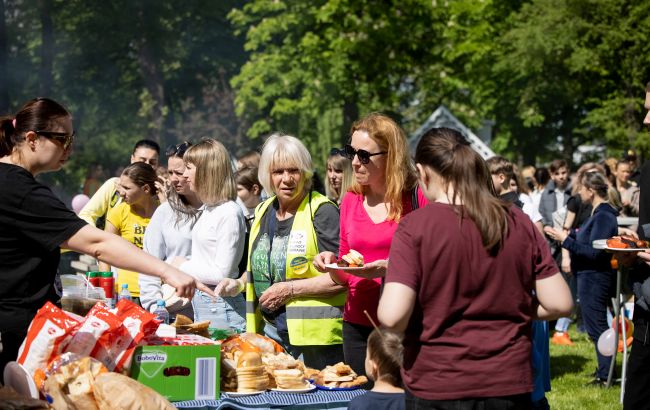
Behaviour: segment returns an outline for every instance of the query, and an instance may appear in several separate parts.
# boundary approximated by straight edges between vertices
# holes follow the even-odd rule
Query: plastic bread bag
[[[73,336],[75,328],[81,324],[79,320],[60,309],[48,301],[36,314],[30,325],[25,339],[19,350],[17,362],[23,366],[32,377],[38,369],[45,369],[50,361],[60,354],[69,343]]]

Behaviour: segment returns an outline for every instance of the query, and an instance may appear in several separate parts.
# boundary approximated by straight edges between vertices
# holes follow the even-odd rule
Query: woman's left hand
[[[567,238],[568,234],[561,230],[555,229],[549,226],[544,227],[544,231],[548,236],[554,240],[558,241],[561,243]]]
[[[277,310],[286,304],[292,296],[292,286],[290,282],[279,282],[274,284],[264,291],[259,300],[260,305],[267,310],[272,312]]]

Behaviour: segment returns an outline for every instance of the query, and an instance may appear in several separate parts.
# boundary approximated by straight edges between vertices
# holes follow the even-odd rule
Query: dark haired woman
[[[175,288],[179,296],[191,297],[196,287],[207,288],[189,276],[145,253],[126,241],[88,225],[71,211],[45,186],[36,181],[34,177],[39,174],[60,169],[70,155],[74,136],[71,114],[63,107],[51,99],[39,98],[28,102],[13,116],[0,118],[0,185],[4,188],[0,199],[0,330],[3,347],[0,357],[0,376],[7,361],[15,360],[18,349],[37,310],[47,301],[57,302],[58,298],[53,285],[62,246],[75,251],[92,255],[116,266],[160,277]]]
[[[601,355],[597,348],[597,341],[600,336],[608,327],[606,316],[607,305],[614,295],[616,275],[611,266],[611,255],[601,249],[595,249],[592,245],[594,240],[610,238],[618,233],[617,217],[618,211],[609,203],[610,191],[615,191],[609,184],[607,178],[599,172],[585,172],[580,179],[580,187],[578,193],[583,204],[591,204],[593,210],[591,215],[578,230],[574,229],[567,232],[549,227],[545,227],[545,232],[552,238],[561,242],[563,248],[569,250],[571,254],[571,270],[576,273],[578,293],[584,323],[587,331],[594,344],[598,362],[596,378],[590,383],[596,385],[605,385],[607,378],[612,358]]]
[[[458,131],[438,127],[426,133],[418,144],[415,158],[421,187],[429,201],[428,205],[404,217],[395,234],[391,247],[385,286],[379,303],[378,318],[389,329],[405,333],[402,375],[406,391],[406,408],[531,408],[530,393],[533,389],[531,362],[531,322],[533,318],[550,319],[569,312],[572,306],[571,295],[553,260],[543,237],[526,215],[517,208],[499,200],[493,193],[490,173],[485,163]]]
[[[154,213],[145,232],[143,249],[148,253],[162,260],[171,262],[177,256],[189,258],[192,244],[191,236],[193,227],[199,215],[198,209],[202,206],[202,202],[190,188],[189,184],[183,176],[186,168],[182,156],[191,145],[188,141],[180,144],[168,147],[165,153],[168,158],[167,167],[169,182],[169,188],[167,194],[167,201],[161,204]],[[143,307],[150,310],[155,306],[157,301],[161,299],[165,300],[167,309],[172,316],[179,313],[191,318],[194,316],[192,306],[189,300],[175,297],[170,293],[168,285],[163,285],[158,277],[139,274],[140,300]]]
[[[104,230],[122,237],[142,249],[145,231],[154,212],[158,205],[158,201],[156,184],[158,177],[155,169],[143,162],[137,162],[129,165],[123,171],[118,184],[118,191],[122,198],[122,202],[108,211]],[[115,282],[119,291],[125,283],[126,284],[135,302],[139,304],[140,293],[138,279],[138,273],[125,270],[119,270]],[[102,262],[99,266],[100,271],[110,271],[110,265]]]

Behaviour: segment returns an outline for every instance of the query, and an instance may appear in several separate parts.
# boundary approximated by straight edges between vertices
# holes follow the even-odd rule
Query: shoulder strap
[[[411,210],[413,211],[419,208],[418,193],[418,187],[416,184],[416,187],[412,189],[411,196]]]

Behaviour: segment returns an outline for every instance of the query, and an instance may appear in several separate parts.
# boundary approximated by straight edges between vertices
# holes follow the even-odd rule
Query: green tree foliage
[[[50,182],[59,184],[73,192],[78,190],[91,164],[98,163],[111,170],[127,163],[134,142],[143,137],[159,141],[164,150],[166,144],[207,136],[219,138],[236,154],[249,149],[254,142],[244,137],[244,125],[234,114],[234,95],[228,82],[245,59],[242,42],[235,38],[231,25],[226,16],[233,7],[239,7],[242,2],[237,0],[214,2],[204,0],[188,2],[148,1],[89,2],[77,0],[46,0],[27,2],[19,0],[3,0],[7,43],[7,78],[3,80],[0,91],[7,91],[9,103],[5,110],[14,111],[22,102],[41,94],[47,77],[39,71],[48,55],[53,55],[49,71],[52,81],[46,94],[65,104],[73,113],[78,136],[70,164],[61,172],[46,176]],[[48,15],[52,23],[51,34],[41,22],[47,22]]]
[[[606,145],[608,155],[618,156],[623,149],[634,147],[647,157],[650,152],[650,138],[641,129],[643,87],[650,78],[650,3],[627,0],[407,0],[401,1],[353,0],[241,0],[173,2],[163,1],[2,0],[0,30],[0,109],[11,112],[28,99],[45,92],[71,108],[79,137],[72,160],[62,173],[52,174],[52,180],[74,192],[80,186],[90,165],[99,163],[109,170],[125,164],[134,141],[152,137],[163,145],[206,136],[218,137],[237,155],[259,145],[264,136],[276,131],[294,134],[304,141],[321,167],[331,147],[347,141],[350,123],[369,112],[382,111],[396,118],[407,131],[413,131],[442,103],[475,130],[486,120],[495,121],[492,149],[522,163],[540,163],[561,155],[569,159],[579,144]]]
[[[412,105],[412,98],[425,86],[431,96],[439,94],[434,84],[426,84],[432,77],[418,75],[439,54],[439,34],[444,20],[427,1],[414,0],[395,2],[365,0],[316,1],[312,2],[255,0],[230,13],[230,18],[239,31],[246,34],[245,48],[251,55],[232,82],[237,92],[236,103],[237,113],[251,123],[249,135],[258,136],[279,130],[297,135],[306,142],[317,160],[323,160],[330,148],[347,140],[349,127],[362,114],[376,110],[387,112],[399,119],[404,110]]]

